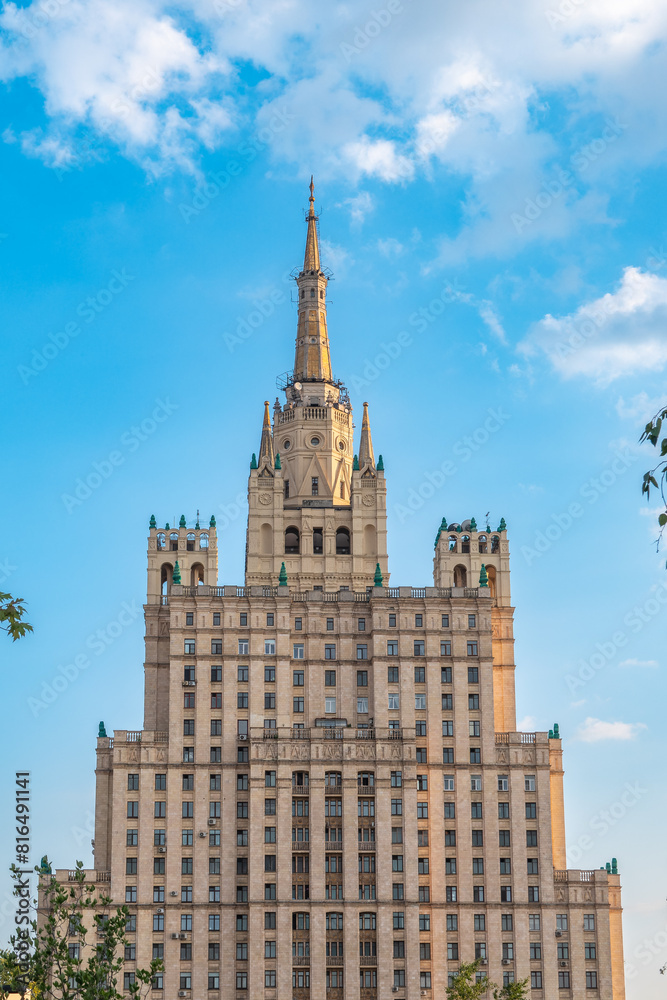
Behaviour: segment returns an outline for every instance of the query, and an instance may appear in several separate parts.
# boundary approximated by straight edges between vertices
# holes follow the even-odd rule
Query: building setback
[[[562,754],[558,733],[516,733],[509,543],[504,521],[494,530],[471,519],[439,526],[432,587],[389,587],[384,463],[373,447],[366,402],[357,454],[354,449],[352,409],[346,389],[332,374],[326,318],[327,271],[321,267],[312,182],[304,264],[297,277],[298,319],[294,370],[281,379],[286,402],[265,403],[260,446],[250,465],[245,586],[218,586],[215,518],[208,525],[149,527],[144,729],[98,737],[93,880],[130,909],[124,983],[156,956],[165,964],[150,993],[155,1000],[325,1000],[441,999],[459,963],[481,959],[480,971],[499,984],[527,977],[534,1000],[622,1000],[624,994],[620,883],[616,870],[566,871]]]

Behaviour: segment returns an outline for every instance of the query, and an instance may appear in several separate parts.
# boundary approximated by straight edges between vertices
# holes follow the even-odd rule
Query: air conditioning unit
[[[180,997],[186,997],[187,995],[185,990],[179,990],[178,995]]]
[[[560,961],[560,967],[567,967],[568,963],[567,961],[563,960],[564,961]]]
[[[158,848],[158,853],[166,853],[166,847],[162,846]]]
[[[216,819],[212,818],[211,817],[208,821],[208,825],[211,826],[215,826],[216,824]]]
[[[187,940],[187,936],[186,933],[180,933],[179,935],[178,933],[178,938],[181,940]]]
[[[392,992],[395,993],[396,993],[399,991],[399,987],[397,986],[393,986],[392,988]]]
[[[508,959],[503,959],[502,962],[503,965],[507,965],[511,964],[511,961]]]
[[[239,734],[237,738],[241,741],[246,741],[248,737],[244,734]]]
[[[176,933],[172,933],[171,936],[171,938],[175,940],[178,939],[178,935]]]
[[[175,897],[177,896],[177,892],[175,891],[171,891],[170,894],[171,897]]]
[[[206,837],[206,833],[204,832],[200,832],[199,835],[200,838],[204,838]]]
[[[561,937],[562,935],[562,931],[560,930],[556,930],[555,932],[555,936],[557,937]]]
[[[479,960],[479,964],[482,965],[487,965],[487,960],[482,958],[482,959]]]
[[[164,913],[164,909],[162,908],[158,908],[156,911],[157,914],[162,914]]]
[[[427,992],[426,990],[421,990],[421,994],[422,996],[426,996]]]

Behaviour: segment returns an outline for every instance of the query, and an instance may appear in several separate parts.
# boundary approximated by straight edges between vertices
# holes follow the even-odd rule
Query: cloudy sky
[[[258,441],[264,399],[276,397],[275,376],[291,367],[295,319],[289,275],[302,253],[308,180],[314,172],[325,262],[334,273],[329,316],[334,368],[350,387],[355,408],[369,400],[376,452],[384,455],[388,478],[392,582],[421,585],[430,581],[433,537],[441,518],[507,519],[513,558],[518,710],[524,729],[547,729],[557,720],[565,739],[570,866],[594,868],[617,856],[624,884],[629,1000],[661,997],[667,905],[654,866],[664,867],[664,661],[665,551],[655,552],[655,509],[640,498],[641,475],[654,456],[637,443],[643,425],[666,398],[667,230],[664,215],[666,0],[470,0],[465,5],[419,0],[315,4],[297,0],[191,0],[176,7],[154,0],[39,0],[4,4],[0,16],[2,214],[0,232],[4,361],[0,396],[4,428],[0,586],[29,598],[36,636],[1,652],[5,678],[5,762],[34,774],[34,857],[48,851],[60,867],[89,856],[94,736],[100,719],[112,728],[141,728],[141,615],[147,521],[216,516],[221,532],[221,582],[242,582],[247,462]],[[0,907],[3,935],[9,925],[4,887]],[[11,774],[4,773],[3,796],[12,795]]]

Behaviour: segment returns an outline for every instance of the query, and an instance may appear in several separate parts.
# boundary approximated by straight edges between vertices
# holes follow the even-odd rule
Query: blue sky
[[[391,582],[422,585],[431,579],[433,539],[441,518],[507,519],[512,556],[518,714],[525,729],[561,727],[565,743],[567,823],[572,867],[596,867],[617,856],[624,888],[628,1000],[658,998],[667,908],[655,867],[664,868],[664,645],[665,552],[655,553],[655,510],[640,498],[641,475],[654,456],[637,443],[644,423],[666,399],[667,227],[664,216],[666,6],[651,0],[542,4],[529,0],[472,1],[462,11],[435,1],[315,5],[299,0],[195,0],[177,7],[154,0],[61,0],[49,6],[5,4],[0,15],[2,107],[0,246],[4,356],[1,377],[4,473],[1,486],[0,586],[28,599],[35,636],[0,649],[5,694],[3,801],[10,802],[14,769],[33,771],[33,859],[47,852],[60,867],[89,858],[95,738],[99,719],[112,728],[140,728],[142,719],[142,629],[147,521],[216,516],[220,533],[220,583],[242,582],[247,464],[259,441],[263,400],[276,398],[275,377],[292,366],[295,318],[289,273],[302,259],[309,176],[315,174],[324,261],[332,270],[329,316],[334,372],[349,385],[356,414],[368,399],[376,454],[384,455],[389,494]],[[6,882],[0,890],[0,931],[9,929]],[[12,830],[4,829],[1,854],[10,862]],[[46,705],[56,677],[62,690]]]

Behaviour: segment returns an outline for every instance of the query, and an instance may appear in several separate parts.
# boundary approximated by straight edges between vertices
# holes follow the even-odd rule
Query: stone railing
[[[270,597],[283,596],[299,602],[311,601],[329,603],[366,603],[375,598],[424,600],[429,598],[446,599],[459,598],[472,599],[490,597],[489,588],[449,587],[374,587],[366,591],[302,591],[290,590],[289,586],[284,587],[255,585],[247,587],[233,585],[213,586],[203,584],[195,587],[179,585],[172,585],[170,597],[233,598]],[[169,604],[169,597],[164,596],[159,599],[162,604]]]

